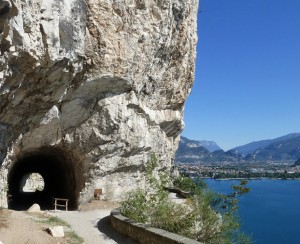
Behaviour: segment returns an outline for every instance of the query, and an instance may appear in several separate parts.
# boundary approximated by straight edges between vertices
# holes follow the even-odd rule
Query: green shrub
[[[127,197],[126,201],[122,202],[121,213],[125,216],[138,222],[140,222],[144,223],[148,220],[146,215],[148,206],[147,205],[146,196],[145,192],[140,189],[137,190],[129,193]]]
[[[180,176],[180,177],[175,178],[173,182],[174,187],[179,188],[181,190],[189,192],[195,192],[195,191],[198,187],[196,182],[191,179],[192,178],[184,177]]]
[[[168,192],[163,189],[170,183],[171,179],[167,174],[157,171],[157,158],[153,154],[146,167],[146,185],[145,189],[139,189],[129,193],[126,199],[121,205],[121,213],[125,216],[135,221],[147,224],[150,226],[163,229],[175,233],[206,243],[250,243],[249,238],[239,234],[239,223],[236,213],[238,200],[236,199],[247,192],[246,183],[242,181],[239,186],[233,187],[234,191],[233,193],[226,195],[215,193],[209,190],[204,182],[199,181],[198,184],[190,178],[184,177],[180,177],[174,180],[173,185],[185,191],[193,192],[192,198],[188,199],[187,204],[178,204],[171,201],[168,196]]]

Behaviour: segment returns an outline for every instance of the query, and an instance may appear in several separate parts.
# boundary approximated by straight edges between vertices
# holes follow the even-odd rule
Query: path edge
[[[134,240],[138,241],[140,243],[146,243],[167,244],[204,244],[197,241],[183,236],[160,229],[148,226],[144,224],[136,222],[122,215],[119,208],[118,208],[111,211],[110,215],[110,219],[112,227],[117,231],[122,234],[129,237]]]

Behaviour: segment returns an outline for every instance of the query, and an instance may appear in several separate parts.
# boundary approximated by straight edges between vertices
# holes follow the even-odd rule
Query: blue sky
[[[287,134],[300,131],[300,4],[300,0],[201,0],[198,16],[198,39],[195,84],[186,103],[185,112],[185,128],[182,135],[194,140],[212,140],[218,143],[225,150],[254,141],[275,138]]]

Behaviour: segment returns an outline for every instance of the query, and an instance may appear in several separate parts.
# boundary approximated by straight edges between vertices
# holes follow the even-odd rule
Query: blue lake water
[[[252,180],[248,181],[248,187],[250,187],[250,192],[245,196],[240,199],[239,208],[239,215],[241,219],[242,231],[252,236],[253,243],[258,244],[300,244],[300,180],[279,180],[263,179],[261,180]],[[211,179],[206,180],[209,187],[218,192],[223,193],[231,192],[231,185],[235,184],[239,184],[239,180],[224,180],[220,181]]]

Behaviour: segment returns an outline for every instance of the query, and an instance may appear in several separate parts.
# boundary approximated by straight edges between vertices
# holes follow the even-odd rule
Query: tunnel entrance
[[[37,203],[43,210],[50,209],[54,209],[53,200],[55,198],[65,198],[69,199],[69,210],[77,210],[79,194],[83,182],[82,177],[82,171],[79,163],[74,157],[62,149],[47,147],[24,155],[12,165],[12,167],[8,175],[8,208],[16,210],[27,210],[32,204]],[[44,180],[38,186],[39,189],[33,190],[26,190],[26,183],[29,184],[29,177],[33,175],[38,180]]]

